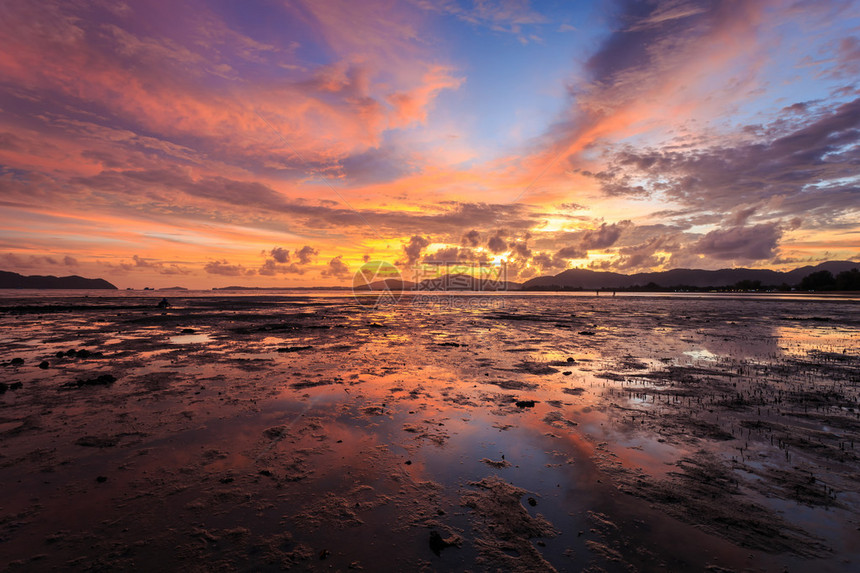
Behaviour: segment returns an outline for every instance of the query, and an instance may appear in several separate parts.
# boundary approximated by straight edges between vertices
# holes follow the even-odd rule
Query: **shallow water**
[[[8,388],[0,397],[0,484],[15,484],[0,493],[0,561],[13,569],[52,568],[328,569],[405,570],[577,570],[591,566],[607,569],[701,570],[710,565],[739,570],[855,570],[858,560],[860,422],[860,307],[857,300],[788,297],[489,295],[405,295],[398,304],[375,308],[338,293],[256,294],[169,293],[170,309],[154,308],[162,292],[137,298],[124,291],[116,296],[3,297],[0,303],[2,377]]]

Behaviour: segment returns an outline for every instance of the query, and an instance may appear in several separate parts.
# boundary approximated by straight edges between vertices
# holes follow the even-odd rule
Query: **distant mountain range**
[[[715,270],[687,269],[674,269],[668,271],[628,274],[577,269],[569,269],[553,276],[543,276],[534,278],[522,283],[506,281],[483,280],[462,274],[446,275],[416,283],[395,279],[388,279],[357,287],[353,290],[376,292],[388,289],[394,291],[474,291],[527,290],[572,290],[625,289],[637,287],[649,287],[671,288],[682,287],[705,288],[721,288],[734,286],[746,281],[751,284],[758,283],[761,287],[786,285],[796,286],[809,274],[825,270],[834,274],[860,267],[860,263],[849,261],[830,261],[814,266],[806,266],[786,272],[758,269],[739,268]]]
[[[50,276],[25,276],[14,272],[0,271],[0,289],[110,289],[117,290],[116,286],[103,279],[89,279],[74,275],[62,277]]]
[[[733,286],[744,281],[758,282],[763,286],[796,285],[809,274],[820,271],[828,271],[834,274],[860,267],[860,263],[849,261],[828,261],[815,266],[806,266],[786,272],[758,269],[737,268],[716,270],[680,269],[658,272],[638,273],[629,275],[610,272],[593,271],[585,269],[569,269],[553,276],[544,276],[531,279],[522,284],[522,290],[583,289],[585,290],[644,287],[650,284],[665,288],[681,287],[716,288]]]
[[[667,271],[627,274],[579,269],[568,269],[556,275],[536,277],[523,283],[476,278],[466,274],[452,274],[424,280],[418,283],[392,279],[388,279],[363,286],[357,286],[352,290],[375,292],[384,290],[405,291],[462,291],[569,290],[626,289],[640,287],[678,288],[682,287],[705,288],[718,288],[731,287],[744,282],[757,283],[763,287],[785,285],[796,286],[808,275],[821,271],[828,271],[834,275],[860,267],[860,262],[844,261],[828,261],[815,266],[806,266],[786,272],[758,269],[737,268],[714,270],[688,269],[675,269]],[[0,271],[0,289],[118,289],[105,279],[90,279],[77,276],[26,276],[12,272]],[[250,287],[232,286],[217,288],[212,290],[283,290],[291,287]],[[296,289],[324,289],[349,290],[350,287],[292,287]],[[185,290],[181,286],[158,290]]]

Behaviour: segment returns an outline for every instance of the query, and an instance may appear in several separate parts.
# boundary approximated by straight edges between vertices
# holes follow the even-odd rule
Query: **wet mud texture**
[[[252,570],[485,571],[780,570],[855,571],[860,565],[860,306],[853,300],[832,301],[643,297],[492,296],[480,305],[472,295],[413,298],[407,295],[397,305],[375,308],[346,297],[223,296],[172,298],[168,309],[147,298],[2,299],[0,306],[0,566],[7,570]]]

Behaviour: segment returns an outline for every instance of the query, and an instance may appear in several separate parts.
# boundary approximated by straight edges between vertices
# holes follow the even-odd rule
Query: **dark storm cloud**
[[[55,266],[59,264],[57,260],[51,256],[41,255],[17,255],[12,253],[0,254],[0,264],[4,269],[29,269],[46,266]]]
[[[421,257],[423,249],[424,249],[432,243],[428,239],[419,235],[412,236],[407,244],[403,245],[403,249],[405,256],[405,264],[410,266],[416,263]]]
[[[699,239],[692,247],[693,252],[717,259],[724,260],[764,260],[773,258],[776,253],[776,249],[783,232],[779,224],[775,223],[769,223],[746,227],[733,227],[717,229],[708,233]]]
[[[556,251],[554,255],[554,259],[576,259],[587,258],[589,250],[606,249],[613,246],[628,230],[636,228],[628,219],[615,223],[602,223],[593,229],[571,232],[555,233],[550,237],[539,241],[539,245],[545,247],[551,243],[567,245]]]
[[[489,258],[486,253],[476,251],[471,248],[453,246],[440,249],[430,254],[425,255],[421,262],[429,264],[440,264],[470,262],[471,263],[485,263],[489,262]]]
[[[300,249],[293,250],[293,255],[298,259],[297,262],[291,262],[291,257],[288,249],[281,247],[275,247],[268,252],[271,257],[264,261],[264,262],[258,270],[259,274],[265,276],[273,276],[277,274],[304,274],[307,269],[303,266],[310,263],[319,252],[308,244]]]
[[[565,247],[557,251],[554,256],[558,259],[579,259],[587,257],[587,251],[579,246],[572,246],[570,247]]]
[[[456,247],[449,247],[437,250],[433,253],[425,255],[422,260],[422,262],[430,264],[438,264],[456,262],[460,261],[460,248],[455,246]]]
[[[476,230],[473,229],[468,232],[464,234],[461,240],[461,244],[466,246],[475,247],[479,246],[481,238],[481,234]]]
[[[503,237],[502,231],[498,231],[495,235],[489,238],[487,245],[488,249],[495,254],[498,254],[506,251],[508,247],[507,241]]]
[[[82,190],[115,194],[117,201],[126,201],[128,197],[162,206],[175,204],[175,192],[182,192],[191,199],[206,199],[216,205],[221,204],[274,215],[285,215],[307,228],[320,230],[349,229],[385,235],[399,235],[420,232],[431,234],[444,233],[460,235],[464,228],[472,227],[478,222],[487,227],[503,224],[515,229],[529,229],[539,221],[540,213],[527,205],[447,202],[428,207],[426,211],[388,211],[369,209],[351,209],[342,204],[333,207],[330,203],[313,204],[293,199],[259,182],[240,181],[223,177],[193,178],[185,171],[177,169],[156,169],[148,170],[104,171],[93,177],[75,178],[72,182]],[[196,204],[195,212],[206,208]],[[21,190],[22,197],[27,194]]]
[[[527,245],[526,241],[519,241],[508,244],[511,252],[511,256],[517,258],[521,259],[525,261],[531,258],[533,254],[532,250]]]
[[[809,217],[810,223],[826,226],[835,219],[857,210],[860,203],[860,189],[857,180],[860,159],[860,99],[855,99],[811,120],[805,125],[770,140],[687,152],[653,150],[640,152],[629,149],[615,154],[612,168],[603,174],[602,186],[608,195],[643,195],[643,186],[629,187],[630,176],[648,181],[646,194],[657,194],[708,211],[725,212],[770,201],[770,214],[773,218],[803,214]]]
[[[618,256],[613,263],[613,267],[621,271],[633,271],[651,269],[665,264],[674,257],[682,250],[685,241],[689,241],[689,237],[685,237],[680,233],[664,233],[652,237],[641,243],[620,247],[617,252]],[[682,266],[684,262],[679,262],[678,266]]]
[[[276,263],[284,264],[290,262],[290,257],[289,250],[281,247],[274,247],[269,253],[272,257]]]
[[[624,230],[632,226],[631,221],[627,220],[611,224],[602,223],[597,229],[583,231],[580,238],[580,247],[586,250],[599,249],[610,247],[618,240]]]
[[[157,272],[164,275],[185,275],[190,274],[190,270],[175,263],[166,262],[150,258],[145,258],[138,255],[133,255],[131,262],[122,262],[116,265],[108,265],[125,271],[138,270],[143,269]]]
[[[295,250],[294,253],[298,259],[300,264],[307,264],[311,262],[313,257],[317,256],[320,252],[307,244],[300,249]]]
[[[158,263],[149,259],[143,258],[137,255],[133,255],[132,259],[134,267],[143,268],[156,268],[160,265]]]
[[[558,254],[553,255],[543,252],[539,252],[532,257],[531,264],[543,271],[553,271],[566,268],[567,262],[563,257],[559,257]],[[572,258],[580,258],[578,257],[569,257]]]
[[[587,61],[587,68],[596,82],[613,82],[619,74],[630,68],[643,68],[648,66],[653,56],[646,48],[665,35],[676,31],[687,23],[682,20],[668,21],[661,25],[657,22],[647,25],[649,17],[660,9],[655,3],[627,0],[617,3],[621,28],[606,39],[600,49]]]
[[[267,259],[257,271],[258,274],[264,276],[274,276],[277,274],[296,274],[300,275],[305,273],[306,269],[294,263],[286,264],[279,264],[273,259]]]
[[[257,273],[252,269],[248,269],[241,265],[232,265],[226,260],[215,260],[207,263],[204,267],[205,272],[211,274],[227,276],[249,276]]]
[[[321,271],[321,276],[333,278],[346,278],[349,274],[349,267],[342,259],[342,255],[338,255],[330,260],[326,268]]]

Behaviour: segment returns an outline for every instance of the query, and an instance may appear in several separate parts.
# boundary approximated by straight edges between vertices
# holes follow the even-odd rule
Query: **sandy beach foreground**
[[[171,296],[169,309],[156,308],[157,298],[123,296],[2,298],[0,306],[0,566],[16,570],[356,570],[379,571],[488,570],[523,571],[632,570],[855,571],[860,562],[860,306],[858,299],[826,300],[713,297],[645,297],[406,295],[396,304],[373,307],[345,295]]]

